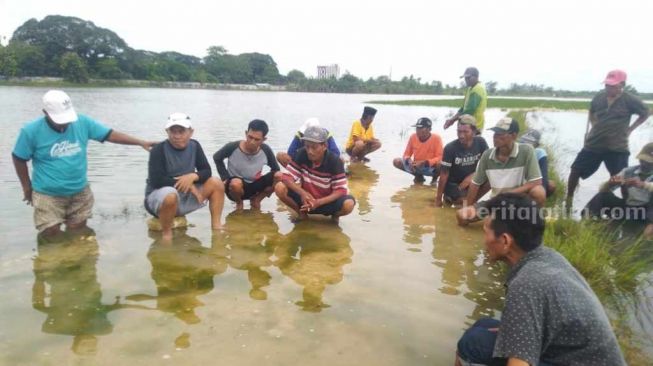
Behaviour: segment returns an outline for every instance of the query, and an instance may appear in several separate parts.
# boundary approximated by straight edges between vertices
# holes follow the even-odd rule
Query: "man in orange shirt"
[[[396,168],[414,175],[414,182],[419,183],[424,182],[424,176],[432,176],[431,185],[438,179],[440,165],[443,154],[443,146],[441,138],[438,134],[431,132],[432,122],[429,118],[423,117],[418,119],[417,124],[411,127],[416,127],[416,132],[409,139],[403,158],[395,158],[392,163]]]

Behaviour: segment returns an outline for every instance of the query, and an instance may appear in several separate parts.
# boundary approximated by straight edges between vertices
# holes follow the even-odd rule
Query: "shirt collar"
[[[511,158],[515,158],[518,156],[519,150],[519,143],[515,142],[514,143],[513,148],[509,156]],[[497,149],[496,147],[492,149],[490,154],[490,158],[500,163],[503,163],[496,158],[496,153]]]
[[[517,274],[525,265],[527,263],[542,256],[546,250],[542,244],[541,245],[527,253],[513,266],[510,269],[505,282],[504,286],[507,286]]]

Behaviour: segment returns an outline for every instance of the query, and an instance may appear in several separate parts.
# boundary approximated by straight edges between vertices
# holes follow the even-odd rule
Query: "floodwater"
[[[442,132],[441,125],[454,108],[380,106],[374,129],[384,145],[368,165],[352,164],[349,188],[358,201],[354,212],[336,224],[324,219],[293,224],[287,210],[274,198],[264,200],[261,211],[234,212],[234,206],[227,201],[223,215],[224,233],[211,234],[208,208],[188,215],[191,226],[184,232],[179,232],[172,246],[162,246],[156,233],[149,233],[142,203],[148,154],[138,147],[92,143],[89,149],[89,176],[96,201],[90,225],[94,232],[64,242],[39,245],[32,223],[32,208],[21,203],[22,193],[9,157],[21,124],[38,116],[43,88],[0,87],[0,157],[0,294],[0,364],[22,365],[47,364],[161,364],[316,365],[452,365],[457,338],[473,321],[483,316],[501,316],[504,269],[485,260],[480,224],[463,229],[455,224],[453,208],[435,209],[432,203],[435,187],[413,184],[411,177],[392,168],[392,158],[401,155],[416,119],[425,115],[435,120],[435,129],[448,142],[456,136],[453,128]],[[209,156],[226,142],[242,138],[249,119],[265,119],[272,128],[267,141],[276,152],[285,149],[302,120],[315,116],[333,133],[341,149],[353,120],[360,115],[365,100],[400,97],[360,95],[119,88],[68,90],[78,111],[93,117],[118,130],[151,140],[164,139],[163,125],[169,112],[186,112],[192,117],[196,136]],[[494,121],[506,112],[489,109],[486,119]]]

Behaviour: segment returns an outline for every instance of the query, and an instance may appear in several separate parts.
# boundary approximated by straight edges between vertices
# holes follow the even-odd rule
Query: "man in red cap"
[[[573,201],[573,197],[580,178],[586,179],[595,173],[603,161],[612,177],[628,166],[628,137],[638,126],[645,122],[650,114],[649,110],[642,100],[624,90],[627,76],[623,70],[611,70],[604,79],[605,89],[594,97],[591,102],[588,119],[592,129],[586,134],[584,145],[572,165],[568,182],[567,205],[570,206]],[[634,123],[630,124],[631,117],[634,113],[639,116]]]

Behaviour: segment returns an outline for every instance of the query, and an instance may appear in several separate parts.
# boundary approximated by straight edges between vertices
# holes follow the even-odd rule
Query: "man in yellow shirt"
[[[467,87],[464,98],[463,105],[456,114],[445,122],[444,127],[446,129],[460,119],[461,116],[467,114],[474,116],[477,122],[477,135],[483,130],[484,122],[484,112],[487,106],[487,94],[483,84],[479,80],[479,72],[477,68],[473,67],[468,67],[460,78],[464,78]]]
[[[354,121],[346,146],[346,151],[350,156],[352,162],[362,161],[366,162],[370,160],[365,155],[377,150],[381,147],[381,142],[375,138],[372,124],[377,110],[371,107],[365,106],[362,117],[358,120]]]

